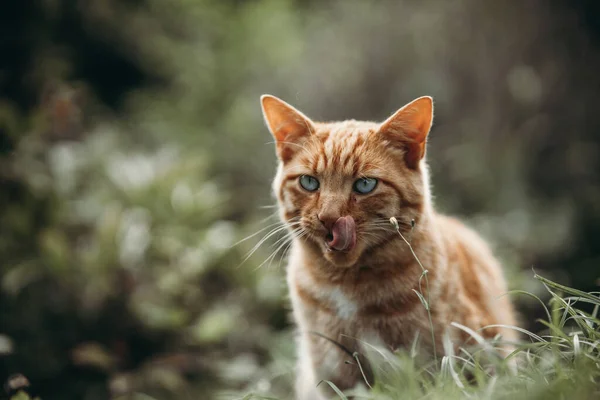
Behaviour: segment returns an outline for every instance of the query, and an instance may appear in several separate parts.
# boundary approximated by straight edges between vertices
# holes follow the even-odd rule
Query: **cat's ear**
[[[432,98],[428,96],[424,96],[416,99],[404,106],[382,123],[378,132],[393,144],[401,146],[406,150],[405,160],[409,168],[417,169],[420,160],[424,157],[427,137],[432,125],[433,117],[433,103]]]
[[[264,118],[269,129],[276,141],[278,157],[285,162],[289,160],[296,150],[303,148],[297,143],[303,138],[310,136],[314,130],[314,125],[312,121],[301,112],[279,98],[269,95],[263,95],[261,98],[261,104]]]

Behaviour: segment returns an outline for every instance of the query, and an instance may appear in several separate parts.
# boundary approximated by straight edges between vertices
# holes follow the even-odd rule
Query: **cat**
[[[351,120],[325,123],[314,122],[296,108],[271,95],[262,95],[261,104],[266,125],[275,139],[278,167],[272,188],[277,199],[280,217],[288,227],[292,240],[287,269],[287,280],[294,318],[298,331],[297,400],[325,399],[325,385],[316,386],[322,380],[329,380],[341,389],[351,388],[365,379],[352,356],[366,342],[385,346],[392,351],[410,346],[416,335],[420,335],[420,345],[431,354],[443,354],[443,333],[448,334],[456,347],[470,340],[470,335],[450,323],[455,322],[476,331],[487,325],[515,325],[513,306],[505,293],[507,288],[501,267],[484,240],[456,219],[436,213],[432,205],[427,164],[425,158],[427,138],[433,122],[433,101],[431,97],[421,97],[405,105],[382,123]],[[513,329],[494,326],[478,331],[484,338],[492,338],[499,334],[506,341],[517,340]],[[427,287],[421,277],[427,269]],[[430,303],[431,325],[426,307]]]

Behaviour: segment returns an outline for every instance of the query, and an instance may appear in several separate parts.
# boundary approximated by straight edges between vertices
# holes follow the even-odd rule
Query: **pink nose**
[[[334,225],[339,218],[339,215],[330,214],[326,213],[318,213],[318,218],[324,227],[330,232],[332,231]]]

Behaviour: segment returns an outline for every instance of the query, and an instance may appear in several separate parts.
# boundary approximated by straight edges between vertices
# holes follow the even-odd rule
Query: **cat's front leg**
[[[360,371],[349,345],[345,339],[345,335],[320,334],[313,331],[301,335],[299,345],[300,354],[299,354],[297,387],[298,399],[324,399],[335,398],[336,394],[325,380],[333,383],[336,387],[342,390],[350,389],[362,382]],[[300,392],[304,397],[300,398]]]
[[[321,393],[318,387],[319,381],[315,376],[315,371],[306,338],[301,337],[298,342],[299,351],[297,365],[297,372],[295,390],[296,396],[296,400],[325,400],[326,398]]]

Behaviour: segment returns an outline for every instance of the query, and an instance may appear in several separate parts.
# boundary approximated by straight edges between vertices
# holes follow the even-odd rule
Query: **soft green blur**
[[[594,106],[599,88],[600,50],[579,26],[577,12],[566,5],[533,2],[427,1],[157,0],[46,0],[11,6],[1,19],[6,29],[0,71],[0,380],[15,372],[25,374],[46,400],[123,398],[132,393],[163,399],[205,399],[226,391],[263,393],[289,399],[292,387],[294,344],[284,281],[285,246],[275,234],[246,259],[248,253],[277,223],[270,185],[276,164],[272,140],[262,121],[258,96],[267,92],[290,102],[315,120],[362,119],[381,120],[421,94],[434,96],[436,115],[427,153],[437,208],[461,217],[488,238],[504,262],[512,287],[542,294],[541,285],[532,279],[532,268],[564,283],[587,290],[597,289],[600,223],[599,144],[600,116]],[[540,330],[532,321],[541,313],[538,303],[520,297],[518,305],[525,325]]]

